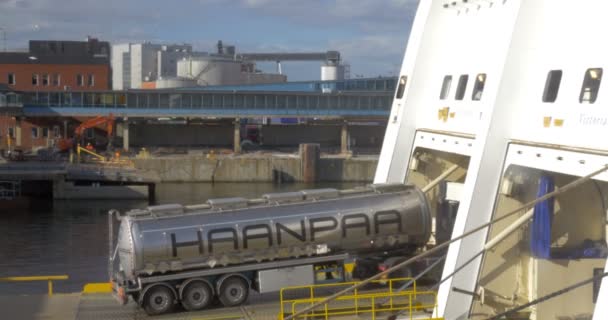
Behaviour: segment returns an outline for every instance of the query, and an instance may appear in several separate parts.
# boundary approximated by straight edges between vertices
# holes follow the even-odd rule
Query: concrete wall
[[[67,199],[71,200],[76,199],[106,199],[121,200],[144,199],[148,199],[149,195],[149,191],[148,186],[140,185],[134,185],[112,186],[108,185],[88,186],[77,186],[72,182],[68,182],[61,180],[53,180],[53,199]]]
[[[373,148],[377,148],[379,153],[386,130],[386,126],[381,125],[379,126],[349,126],[348,128],[351,141],[351,145],[358,147]]]
[[[302,143],[319,143],[321,147],[340,146],[340,141],[341,127],[337,126],[323,125],[307,126],[309,125],[274,125],[272,126],[265,126],[262,128],[263,142],[265,146],[291,146],[298,145]]]
[[[271,126],[266,126],[262,129],[264,145],[271,146],[291,146],[303,143],[319,143],[323,147],[327,147],[340,146],[341,140],[341,126],[335,125],[275,125]],[[385,130],[385,126],[349,126],[348,129],[352,147],[363,147],[367,148],[374,147],[379,151],[384,137]]]
[[[348,159],[334,158],[321,158],[319,164],[317,177],[320,181],[343,182],[371,182],[375,174],[377,163],[377,159],[360,159],[352,158]]]
[[[189,146],[231,147],[233,142],[233,127],[229,125],[210,125],[155,124],[130,124],[130,144],[135,147],[168,146],[180,147]],[[292,147],[304,143],[318,143],[323,148],[340,147],[341,127],[337,125],[272,125],[262,127],[263,145],[267,147]],[[384,133],[384,126],[350,126],[349,131],[352,147],[371,148],[377,148],[379,153]],[[120,135],[120,128],[117,133]]]
[[[134,160],[136,168],[156,172],[160,178],[162,182],[275,182],[279,180],[286,182],[297,182],[302,181],[301,163],[299,157],[278,157],[269,156],[265,157],[227,157],[215,159],[209,159],[202,157],[139,159]],[[340,159],[320,158],[317,177],[321,181],[348,182],[370,182],[373,178],[378,159]]]
[[[135,147],[158,146],[171,146],[175,147],[194,146],[231,147],[233,142],[233,127],[225,126],[186,125],[176,124],[177,125],[154,124],[131,124],[129,127],[130,133],[129,138],[131,146]]]

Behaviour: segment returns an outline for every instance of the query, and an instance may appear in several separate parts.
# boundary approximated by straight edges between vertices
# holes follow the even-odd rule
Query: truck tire
[[[219,299],[225,307],[231,307],[240,305],[246,301],[249,293],[249,285],[245,280],[240,277],[236,276],[232,276],[223,281],[220,288],[219,293]]]
[[[148,289],[144,296],[143,302],[143,306],[145,311],[148,315],[159,315],[169,313],[173,310],[175,298],[173,291],[169,288],[163,285],[157,285]]]
[[[187,284],[183,291],[181,301],[182,305],[186,310],[190,311],[194,311],[201,310],[209,306],[212,301],[213,297],[212,291],[208,284],[203,281],[193,281]]]

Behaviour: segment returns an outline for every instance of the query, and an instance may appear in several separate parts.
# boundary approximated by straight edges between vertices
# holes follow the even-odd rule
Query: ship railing
[[[424,315],[437,310],[437,299],[436,292],[430,291],[419,291],[414,278],[394,278],[372,281],[366,288],[356,289],[349,294],[341,296],[334,300],[324,303],[305,313],[300,314],[293,318],[303,319],[314,318],[327,320],[331,317],[368,315],[374,320],[380,315],[386,315],[399,312],[408,314],[411,320],[415,315],[417,319],[431,319]],[[347,287],[359,284],[361,282],[348,282],[344,283],[318,284],[303,286],[286,287],[280,290],[280,309],[279,320],[295,315],[303,309],[322,301],[332,293]],[[402,284],[412,283],[408,290],[401,290]]]

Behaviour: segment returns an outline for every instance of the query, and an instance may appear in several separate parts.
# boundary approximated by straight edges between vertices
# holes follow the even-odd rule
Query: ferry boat
[[[515,319],[583,319],[608,320],[607,240],[608,198],[608,141],[604,137],[608,131],[608,87],[603,83],[603,69],[608,67],[608,43],[602,40],[603,31],[608,30],[608,2],[599,0],[420,0],[400,73],[399,82],[374,183],[409,181],[421,187],[434,180],[445,178],[441,186],[429,194],[435,213],[436,235],[452,223],[451,238],[456,239],[474,229],[497,219],[501,221],[450,244],[443,272],[443,281],[439,289],[437,316],[447,319],[486,319],[496,317]],[[524,205],[552,192],[559,194],[529,208]],[[581,178],[594,173],[588,181]],[[436,242],[448,241],[437,237]]]

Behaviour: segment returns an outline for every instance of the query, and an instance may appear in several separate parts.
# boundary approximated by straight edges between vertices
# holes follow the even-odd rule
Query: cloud
[[[55,39],[78,40],[83,39],[88,35],[115,42],[141,41],[176,42],[194,43],[198,49],[211,50],[217,39],[224,39],[243,51],[315,51],[333,49],[342,51],[344,57],[352,63],[353,67],[365,74],[385,73],[393,65],[400,62],[418,0],[176,0],[172,1],[158,0],[0,0],[0,27],[7,32],[8,48],[24,48],[30,39]]]

